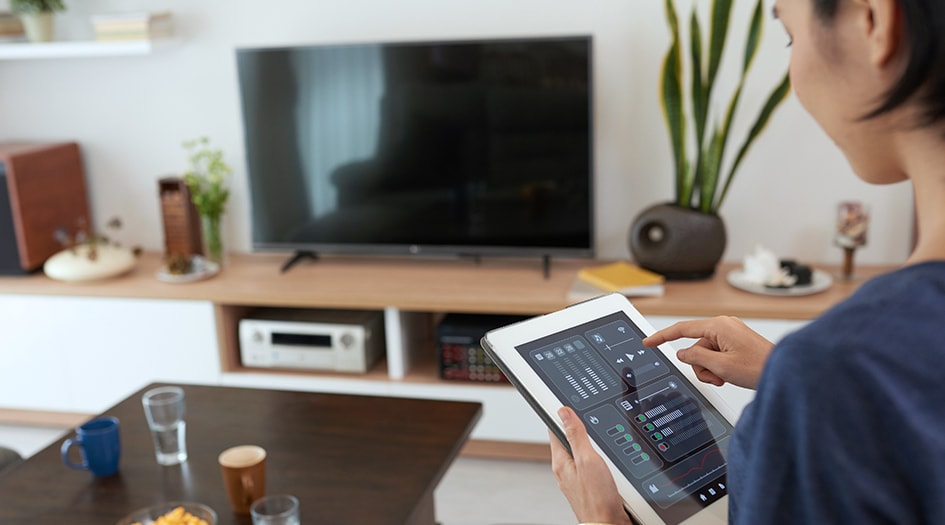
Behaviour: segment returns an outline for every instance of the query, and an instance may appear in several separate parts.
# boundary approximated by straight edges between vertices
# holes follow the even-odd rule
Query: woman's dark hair
[[[941,0],[897,0],[902,12],[904,31],[910,55],[908,62],[899,80],[889,91],[880,105],[864,117],[871,118],[888,112],[900,106],[915,96],[920,108],[920,125],[930,125],[945,122],[945,2]],[[829,22],[833,20],[836,14],[840,0],[813,0],[815,11],[822,21]]]

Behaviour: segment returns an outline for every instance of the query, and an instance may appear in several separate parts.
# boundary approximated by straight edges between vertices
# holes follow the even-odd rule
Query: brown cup
[[[252,503],[265,495],[265,466],[266,452],[263,448],[253,445],[242,445],[227,449],[220,454],[218,458],[226,491],[234,512],[248,515]]]

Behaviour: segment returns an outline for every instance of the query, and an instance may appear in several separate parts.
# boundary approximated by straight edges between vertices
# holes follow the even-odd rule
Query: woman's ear
[[[867,18],[863,22],[868,49],[870,62],[875,66],[882,67],[888,66],[900,50],[903,44],[902,39],[903,33],[901,9],[898,0],[856,0],[863,5],[862,16]]]

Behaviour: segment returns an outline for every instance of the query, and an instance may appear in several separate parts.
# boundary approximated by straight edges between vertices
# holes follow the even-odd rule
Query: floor
[[[435,493],[437,519],[441,525],[573,525],[575,519],[565,499],[561,494],[547,462],[494,460],[460,457],[449,470]],[[58,428],[0,425],[0,443],[17,451],[26,458],[52,443],[61,441],[68,429]]]

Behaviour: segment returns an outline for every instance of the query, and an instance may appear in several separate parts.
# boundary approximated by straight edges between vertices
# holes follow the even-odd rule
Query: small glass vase
[[[224,265],[224,251],[221,228],[221,215],[201,215],[201,221],[203,241],[203,249],[204,255],[207,260],[218,264],[222,268]]]

